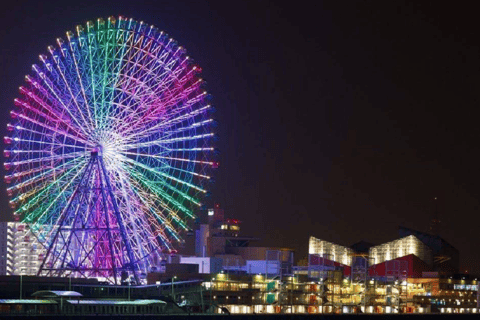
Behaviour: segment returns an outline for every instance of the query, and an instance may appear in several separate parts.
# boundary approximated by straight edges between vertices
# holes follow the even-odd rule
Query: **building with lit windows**
[[[458,251],[438,235],[432,235],[403,227],[399,227],[400,238],[378,245],[361,242],[348,247],[313,237],[309,238],[309,255],[307,273],[310,280],[315,280],[330,288],[322,294],[326,300],[324,305],[331,305],[336,312],[370,312],[375,313],[426,312],[459,312],[472,313],[477,312],[477,280],[467,275],[458,275],[459,263]]]
[[[251,242],[260,240],[258,238],[243,236],[240,233],[241,220],[233,219],[226,219],[224,215],[224,210],[220,208],[220,204],[215,204],[214,208],[208,209],[207,222],[199,224],[195,233],[195,255],[198,257],[212,257],[218,255],[223,255],[228,254],[229,248],[240,247],[248,247]]]
[[[222,270],[230,273],[249,274],[256,274],[258,273],[270,275],[291,274],[294,261],[293,250],[288,248],[266,247],[261,247],[251,246],[251,243],[260,240],[257,238],[241,235],[241,221],[229,218],[225,218],[224,210],[220,208],[220,204],[215,204],[214,208],[208,209],[207,214],[206,221],[197,225],[195,233],[195,253],[196,257],[182,257],[180,261],[189,261],[199,265],[200,270],[207,270],[205,266],[211,263],[202,258],[217,258],[222,260]]]
[[[0,275],[36,275],[41,264],[45,253],[45,249],[31,233],[28,224],[15,222],[0,222]]]

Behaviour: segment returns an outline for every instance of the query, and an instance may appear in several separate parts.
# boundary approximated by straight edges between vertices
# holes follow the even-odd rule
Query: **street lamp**
[[[174,279],[178,278],[175,276],[174,277],[173,276],[171,280],[172,292],[172,298],[175,302],[174,293]]]
[[[210,308],[212,308],[213,304],[212,295],[213,287],[213,283],[215,280],[215,278],[212,278],[210,286]]]

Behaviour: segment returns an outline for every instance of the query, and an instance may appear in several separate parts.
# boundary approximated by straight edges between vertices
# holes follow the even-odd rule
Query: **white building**
[[[13,222],[0,222],[0,275],[36,275],[45,255],[46,251],[31,232],[28,224]]]
[[[369,255],[373,260],[375,264],[381,263],[385,261],[391,260],[411,254],[413,254],[429,265],[433,265],[433,257],[432,250],[426,245],[416,237],[414,235],[410,235],[405,237],[373,247],[369,248]]]
[[[180,263],[185,264],[197,264],[199,267],[199,273],[202,274],[214,274],[219,273],[222,269],[222,259],[218,258],[206,257],[187,257],[181,256],[180,259]]]
[[[353,265],[352,264],[352,254],[354,251],[350,248],[339,245],[331,242],[316,238],[311,236],[309,240],[309,255],[317,255],[323,258],[339,263],[349,266]]]

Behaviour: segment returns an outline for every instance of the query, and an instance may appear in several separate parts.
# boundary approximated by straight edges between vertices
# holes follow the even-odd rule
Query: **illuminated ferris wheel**
[[[201,70],[192,64],[184,49],[164,33],[151,26],[130,19],[110,17],[107,21],[101,19],[76,28],[76,33],[68,32],[66,41],[57,38],[57,46],[48,46],[49,56],[40,55],[41,63],[33,66],[33,73],[26,77],[26,84],[20,88],[20,97],[15,100],[16,109],[10,112],[13,121],[6,126],[12,134],[4,139],[7,146],[4,150],[7,188],[15,215],[31,225],[31,230],[47,250],[38,275],[55,276],[69,275],[106,278],[116,283],[126,274],[138,278],[139,273],[147,272],[160,254],[173,251],[175,243],[182,241],[182,231],[187,230],[188,219],[194,217],[194,210],[201,205],[199,198],[206,191],[210,168],[216,165],[213,160],[211,107],[198,74]]]

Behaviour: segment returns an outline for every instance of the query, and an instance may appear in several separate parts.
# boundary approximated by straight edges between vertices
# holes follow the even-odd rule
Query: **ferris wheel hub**
[[[91,149],[90,154],[93,158],[94,157],[101,155],[102,148],[101,146],[97,146]]]

